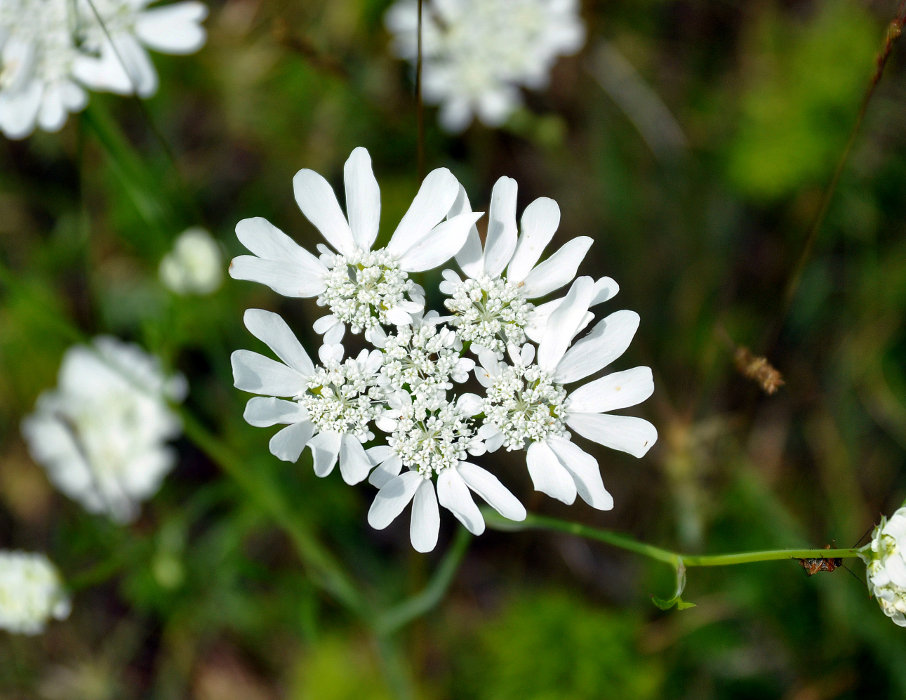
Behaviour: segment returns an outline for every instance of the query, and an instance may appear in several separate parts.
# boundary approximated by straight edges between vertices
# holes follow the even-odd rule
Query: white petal
[[[524,210],[521,221],[521,233],[519,237],[517,247],[507,269],[507,278],[514,282],[523,281],[537,262],[556,231],[560,221],[560,211],[556,201],[545,197],[532,201]]]
[[[416,551],[424,553],[432,551],[436,545],[439,531],[439,510],[433,481],[422,479],[422,483],[414,495],[410,525],[410,537],[413,547]]]
[[[575,280],[562,304],[550,315],[544,335],[539,345],[537,359],[538,365],[543,369],[553,372],[564,355],[587,312],[589,302],[593,293],[593,283],[590,277],[581,277]]]
[[[623,354],[630,344],[639,325],[640,318],[638,314],[629,310],[621,310],[611,314],[597,323],[590,333],[577,342],[566,353],[556,369],[554,377],[558,383],[567,384],[591,375],[608,365]]]
[[[601,413],[633,406],[643,402],[652,395],[654,388],[651,369],[647,367],[637,367],[627,370],[613,373],[584,385],[575,390],[568,398],[566,406],[569,412],[586,413]]]
[[[613,508],[613,499],[603,484],[598,464],[594,457],[588,454],[572,442],[561,437],[553,436],[546,441],[563,466],[571,475],[577,488],[579,496],[587,503],[598,510],[609,510]]]
[[[149,97],[156,92],[158,83],[156,72],[148,54],[135,37],[130,34],[121,33],[112,35],[113,44],[116,48],[115,55],[125,69],[130,79],[134,92],[141,97]]]
[[[268,260],[292,262],[296,263],[308,274],[322,276],[327,270],[317,257],[307,251],[281,230],[262,217],[254,217],[244,219],[238,222],[235,228],[237,237],[244,246],[255,255]]]
[[[457,519],[474,535],[481,535],[486,527],[482,516],[472,497],[466,484],[455,468],[443,470],[437,480],[437,494],[440,504],[452,512]]]
[[[469,230],[482,214],[482,212],[473,212],[459,215],[441,223],[431,229],[399,258],[400,267],[407,272],[419,272],[432,269],[444,263],[452,257],[462,248]]]
[[[314,372],[314,366],[305,350],[283,318],[276,313],[260,309],[247,309],[244,315],[244,323],[247,329],[257,338],[263,342],[287,365],[306,377]]]
[[[392,479],[381,487],[370,508],[367,517],[369,525],[378,530],[386,528],[408,505],[425,479],[418,472],[410,471]]]
[[[369,475],[368,482],[372,485],[380,489],[387,483],[400,474],[402,463],[400,457],[394,456],[380,463]]]
[[[393,234],[387,248],[388,252],[398,258],[420,240],[445,217],[456,200],[459,190],[459,183],[449,170],[440,167],[427,175],[407,212],[403,217]]]
[[[303,375],[281,363],[254,352],[246,350],[239,350],[232,353],[231,360],[235,387],[243,391],[272,396],[294,396],[307,389],[307,380]]]
[[[518,500],[493,474],[478,466],[467,462],[463,462],[456,468],[460,475],[467,485],[487,503],[505,518],[516,521],[524,520],[526,516],[525,508]]]
[[[355,251],[355,242],[349,225],[341,210],[335,194],[331,186],[320,174],[308,169],[301,169],[293,178],[295,199],[301,211],[335,249],[346,256]]]
[[[299,458],[302,451],[313,435],[315,428],[312,423],[305,421],[292,424],[281,430],[272,437],[269,443],[270,452],[281,460],[289,462],[296,462]]]
[[[481,240],[477,229],[474,225],[469,231],[463,246],[456,255],[456,260],[462,270],[468,277],[475,278],[479,277],[483,271],[483,253]],[[448,214],[448,218],[472,211],[465,189],[460,184],[457,198]],[[457,277],[455,282],[462,282]]]
[[[374,464],[378,464],[387,460],[393,455],[393,449],[386,445],[377,445],[366,450],[369,460]]]
[[[642,418],[607,414],[585,413],[567,413],[567,424],[580,435],[606,447],[628,453],[638,458],[643,456],[657,440],[657,430],[652,424]]]
[[[341,476],[346,483],[351,485],[361,482],[367,477],[372,465],[362,445],[357,438],[351,435],[345,434],[342,437],[339,459]]]
[[[243,417],[250,425],[258,427],[267,427],[277,424],[290,424],[307,420],[308,416],[307,412],[297,401],[288,401],[271,397],[256,396],[252,398],[247,402]]]
[[[482,412],[482,401],[481,397],[473,393],[466,392],[459,396],[457,403],[457,409],[467,416],[474,416]]]
[[[544,442],[535,442],[528,448],[526,460],[529,472],[536,490],[540,491],[567,504],[572,504],[577,494],[577,488],[571,475],[562,465],[556,456]]]
[[[369,250],[377,237],[381,210],[380,190],[372,169],[370,155],[364,147],[355,148],[344,166],[344,176],[347,213],[352,234],[358,246],[365,251]]]
[[[205,41],[205,31],[199,24],[208,15],[206,6],[198,2],[181,2],[170,5],[145,10],[139,13],[135,22],[135,32],[139,39],[146,45],[159,52],[171,54],[190,54],[202,47]]]
[[[592,299],[590,306],[594,306],[607,301],[614,297],[619,291],[619,286],[616,281],[609,277],[602,277],[595,282],[595,293]]]
[[[323,477],[329,474],[333,469],[337,461],[341,445],[341,438],[340,434],[333,432],[323,432],[314,436],[308,443],[313,455],[313,466],[315,473],[318,477]]]
[[[268,260],[252,256],[245,255],[234,258],[230,263],[229,274],[234,279],[256,282],[265,285],[280,295],[295,298],[304,298],[316,296],[325,290],[325,284],[321,275],[315,276],[308,274],[293,262]]]
[[[516,213],[517,182],[510,177],[501,177],[495,184],[492,191],[484,255],[484,271],[492,278],[498,278],[509,262],[516,247],[517,236]]]
[[[590,237],[580,236],[569,241],[546,260],[533,269],[526,277],[522,289],[524,296],[530,299],[544,296],[568,284],[575,276],[579,265],[584,258],[593,241]]]

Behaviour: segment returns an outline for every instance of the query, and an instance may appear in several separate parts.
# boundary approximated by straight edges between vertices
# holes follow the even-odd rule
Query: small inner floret
[[[534,306],[520,295],[517,285],[501,278],[493,279],[486,275],[476,279],[469,278],[457,285],[455,291],[443,304],[454,314],[452,322],[462,341],[469,342],[488,348],[500,355],[509,343],[520,345],[525,341],[524,329],[527,324],[528,317]]]

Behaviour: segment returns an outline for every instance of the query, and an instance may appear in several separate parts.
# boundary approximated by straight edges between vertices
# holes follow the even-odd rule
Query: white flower
[[[899,626],[906,627],[906,504],[889,519],[883,517],[873,533],[869,549],[870,553],[865,555],[867,582],[870,593],[876,598],[883,612]]]
[[[185,380],[179,375],[166,377],[156,359],[137,346],[103,336],[94,339],[93,347],[75,346],[66,351],[60,370],[57,389],[39,395],[35,412],[23,420],[22,429],[33,458],[44,467],[50,480],[65,494],[78,501],[91,513],[105,513],[117,522],[128,522],[137,515],[137,501],[146,499],[156,492],[163,477],[173,466],[176,454],[163,443],[181,432],[179,419],[167,405],[166,400],[179,400],[186,394]]]
[[[63,126],[69,113],[80,111],[87,102],[87,94],[72,78],[72,68],[79,55],[72,32],[71,0],[3,0],[0,4],[0,123],[0,131],[9,138],[18,139],[26,137],[38,126],[47,131],[57,131]]]
[[[470,123],[474,114],[488,126],[500,126],[522,101],[517,87],[541,88],[546,85],[550,71],[558,56],[576,52],[584,42],[584,27],[578,14],[577,0],[430,0],[424,3],[422,15],[423,75],[425,100],[433,104],[441,104],[440,119],[442,125],[451,132],[461,131]],[[386,16],[387,27],[394,35],[394,49],[397,55],[414,63],[417,55],[417,3],[413,0],[401,0],[390,8]]]
[[[204,44],[206,36],[201,23],[207,15],[207,8],[199,2],[190,1],[180,2],[147,9],[152,0],[66,0],[71,3],[77,1],[81,24],[80,39],[83,51],[73,68],[74,76],[88,87],[99,90],[149,97],[157,91],[158,77],[145,47],[164,53],[182,55],[195,52]]]
[[[209,294],[220,286],[222,279],[222,258],[220,249],[217,243],[206,230],[199,228],[190,228],[183,232],[177,239],[172,250],[161,260],[159,272],[162,283],[173,292],[180,294]]]
[[[563,387],[597,373],[624,353],[638,327],[639,316],[631,311],[617,311],[601,321],[584,337],[570,347],[573,339],[584,325],[588,307],[595,293],[595,286],[590,277],[580,277],[575,281],[563,302],[552,314],[538,349],[536,364],[532,346],[510,349],[511,366],[498,361],[488,350],[480,355],[482,369],[476,372],[479,382],[488,389],[482,408],[486,417],[484,425],[493,432],[485,438],[490,450],[504,444],[509,449],[520,449],[528,442],[527,466],[536,489],[568,504],[573,502],[577,494],[593,507],[604,510],[611,509],[614,501],[603,485],[596,460],[570,441],[566,426],[586,438],[603,445],[641,458],[657,440],[657,431],[649,422],[636,417],[613,415],[606,412],[635,405],[647,399],[653,391],[652,371],[645,366],[612,373],[583,385],[568,394]]]
[[[43,632],[46,622],[52,618],[62,620],[68,617],[70,610],[70,603],[57,570],[51,562],[42,554],[17,551],[0,551],[0,628],[13,633],[33,635]]]
[[[372,171],[370,156],[365,148],[355,148],[344,166],[347,215],[343,213],[332,188],[323,177],[311,170],[301,169],[293,179],[295,198],[301,210],[336,252],[319,245],[322,255],[317,258],[263,218],[242,219],[236,226],[237,237],[255,255],[235,257],[229,268],[232,278],[259,282],[287,297],[318,297],[319,305],[327,306],[331,313],[315,323],[315,331],[325,335],[325,344],[340,342],[348,324],[354,332],[371,332],[382,325],[404,325],[410,323],[410,314],[420,312],[424,305],[423,291],[408,278],[408,273],[425,271],[443,264],[461,248],[470,227],[482,213],[466,212],[443,222],[457,196],[459,184],[446,168],[435,169],[425,178],[413,202],[395,230],[386,248],[371,250],[378,233],[381,203],[379,188]]]
[[[444,302],[453,315],[451,321],[463,341],[494,350],[500,358],[508,344],[522,345],[527,336],[538,341],[550,315],[562,299],[536,306],[531,301],[546,296],[571,282],[593,241],[589,236],[579,236],[567,242],[543,262],[538,262],[557,229],[560,219],[559,207],[554,200],[544,197],[535,200],[526,207],[521,218],[521,232],[517,235],[516,210],[517,183],[512,178],[500,177],[492,191],[487,232],[484,247],[477,229],[474,225],[455,259],[467,277],[464,282],[454,271],[444,269],[440,290],[451,297]],[[604,277],[596,283],[591,306],[612,298],[619,289],[612,279]],[[471,209],[465,192],[462,188],[450,215]]]
[[[378,415],[384,394],[377,381],[382,358],[380,351],[362,351],[357,358],[343,360],[343,347],[338,345],[322,345],[320,356],[323,366],[315,367],[297,338],[278,314],[258,309],[248,309],[244,316],[245,325],[252,334],[267,345],[281,361],[277,361],[248,350],[236,350],[231,357],[235,388],[260,395],[249,400],[243,417],[253,426],[266,427],[281,424],[287,426],[275,434],[270,442],[270,452],[283,461],[296,462],[306,445],[312,450],[315,474],[320,477],[328,475],[339,461],[341,475],[348,484],[355,484],[365,479],[372,466],[361,443],[375,437],[368,426]]]

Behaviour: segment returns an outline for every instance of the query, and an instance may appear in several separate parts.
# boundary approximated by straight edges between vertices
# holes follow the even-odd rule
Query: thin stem
[[[524,521],[518,522],[507,520],[495,512],[489,510],[484,512],[487,525],[493,529],[514,531],[530,529],[538,529],[562,532],[601,542],[657,560],[677,568],[681,563],[688,567],[726,566],[767,561],[797,559],[851,558],[860,556],[861,550],[856,548],[834,549],[815,548],[805,549],[783,549],[707,555],[683,554],[638,541],[627,535],[559,519],[530,513]]]
[[[446,593],[465,555],[472,538],[465,528],[459,528],[453,542],[429,582],[421,592],[385,611],[375,621],[375,627],[379,633],[388,634],[402,627],[428,612],[438,604]]]
[[[889,25],[884,44],[876,59],[876,69],[863,96],[858,114],[843,151],[838,161],[830,182],[823,195],[818,212],[811,226],[802,250],[786,285],[779,314],[765,346],[769,351],[776,343],[799,286],[803,272],[810,257],[840,180],[859,132],[870,102],[881,79],[885,67],[896,41],[901,35],[906,24],[906,0],[901,0],[895,18]]]
[[[423,48],[423,20],[423,0],[418,0],[417,11],[417,48],[416,71],[416,82],[415,87],[416,91],[417,137],[417,174],[419,183],[423,180],[425,175],[425,143],[424,116],[422,86]]]

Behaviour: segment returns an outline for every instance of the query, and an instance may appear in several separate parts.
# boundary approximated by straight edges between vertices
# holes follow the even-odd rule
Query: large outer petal
[[[556,368],[554,379],[561,384],[571,383],[591,375],[608,365],[623,354],[630,344],[639,325],[640,316],[631,310],[621,310],[611,314],[597,323],[589,334],[580,340],[568,350]]]
[[[247,309],[244,315],[244,322],[247,329],[257,338],[263,342],[289,367],[306,376],[311,375],[314,371],[314,366],[305,350],[283,318],[276,313],[260,309]]]
[[[484,271],[492,278],[499,277],[510,261],[516,247],[517,237],[516,214],[517,182],[510,177],[500,177],[492,189],[487,232],[484,251]]]
[[[475,536],[484,533],[485,525],[483,518],[470,493],[466,483],[455,468],[443,470],[437,480],[437,494],[440,504],[446,508]]]
[[[311,448],[313,456],[313,466],[316,476],[323,477],[331,473],[337,461],[341,446],[341,434],[334,432],[321,432],[308,441],[308,446]]]
[[[447,214],[456,200],[459,192],[459,183],[449,170],[440,167],[427,175],[411,205],[394,232],[387,247],[388,252],[398,258],[426,236]]]
[[[579,236],[567,242],[551,256],[532,270],[525,278],[522,290],[525,297],[531,299],[544,296],[568,284],[575,276],[579,265],[584,258],[593,241],[589,236]]]
[[[350,485],[358,483],[364,480],[373,466],[362,445],[356,437],[345,433],[342,437],[339,459],[341,475],[344,481]]]
[[[308,420],[308,414],[304,407],[295,401],[288,401],[272,397],[257,396],[252,398],[247,403],[242,417],[251,425],[257,427],[268,427],[278,424],[290,424]]]
[[[647,367],[636,367],[631,369],[613,373],[577,388],[567,399],[566,407],[569,412],[590,413],[601,413],[637,405],[650,397],[654,389],[651,369]]]
[[[657,440],[657,430],[650,422],[636,417],[606,414],[582,413],[568,413],[566,421],[568,426],[584,437],[606,447],[625,452],[639,458],[645,455]]]
[[[352,232],[347,221],[342,212],[333,189],[321,175],[309,169],[302,169],[295,174],[293,181],[295,198],[300,209],[309,221],[320,231],[322,235],[336,250],[345,255],[352,254],[356,248]]]
[[[419,272],[432,269],[442,264],[451,258],[462,248],[469,230],[482,214],[481,212],[472,212],[459,215],[441,223],[427,232],[425,236],[415,242],[399,259],[400,268],[408,272]]]
[[[577,489],[571,474],[564,468],[555,454],[544,442],[536,442],[531,444],[527,452],[527,466],[535,488],[551,497],[568,504],[572,504],[577,494]]]
[[[565,469],[569,472],[573,479],[579,495],[586,503],[599,510],[609,510],[613,508],[613,498],[607,491],[603,484],[598,464],[594,457],[588,454],[572,442],[564,438],[555,436],[548,438],[547,443]]]
[[[243,391],[270,396],[295,396],[307,388],[307,378],[284,364],[249,350],[237,350],[232,353],[231,360],[235,387]]]
[[[468,277],[475,278],[479,277],[483,271],[483,254],[482,243],[476,226],[472,225],[468,233],[465,242],[455,257],[457,262],[462,270]],[[448,218],[472,211],[465,189],[460,185],[458,195],[448,214]]]
[[[575,280],[563,302],[551,315],[538,349],[537,362],[542,369],[552,372],[556,369],[576,333],[579,329],[586,314],[594,289],[593,280],[589,277],[581,277]]]
[[[467,485],[487,503],[505,518],[516,521],[523,521],[527,515],[524,507],[518,500],[493,474],[478,466],[467,462],[461,462],[457,468],[460,475]]]
[[[298,460],[304,448],[308,443],[315,431],[315,426],[307,420],[289,425],[276,433],[269,442],[269,448],[272,454],[281,460],[293,463]]]
[[[424,479],[418,472],[410,471],[393,478],[381,487],[370,508],[367,516],[369,524],[374,528],[379,530],[387,527],[405,508],[411,501]]]
[[[521,224],[522,231],[519,237],[517,246],[507,269],[507,279],[517,282],[524,280],[535,265],[556,231],[560,221],[560,210],[555,200],[543,197],[533,201],[527,206],[522,215]]]
[[[199,2],[180,2],[142,11],[136,19],[135,26],[136,35],[146,45],[159,52],[170,54],[190,54],[201,48],[206,37],[204,28],[199,25],[207,15],[207,7]]]
[[[355,148],[344,166],[344,177],[348,222],[354,239],[359,248],[369,251],[378,234],[381,207],[380,190],[372,169],[370,155],[364,147]]]
[[[410,525],[410,539],[415,550],[423,553],[432,551],[436,545],[438,537],[440,520],[438,504],[433,481],[424,479],[414,495]]]

